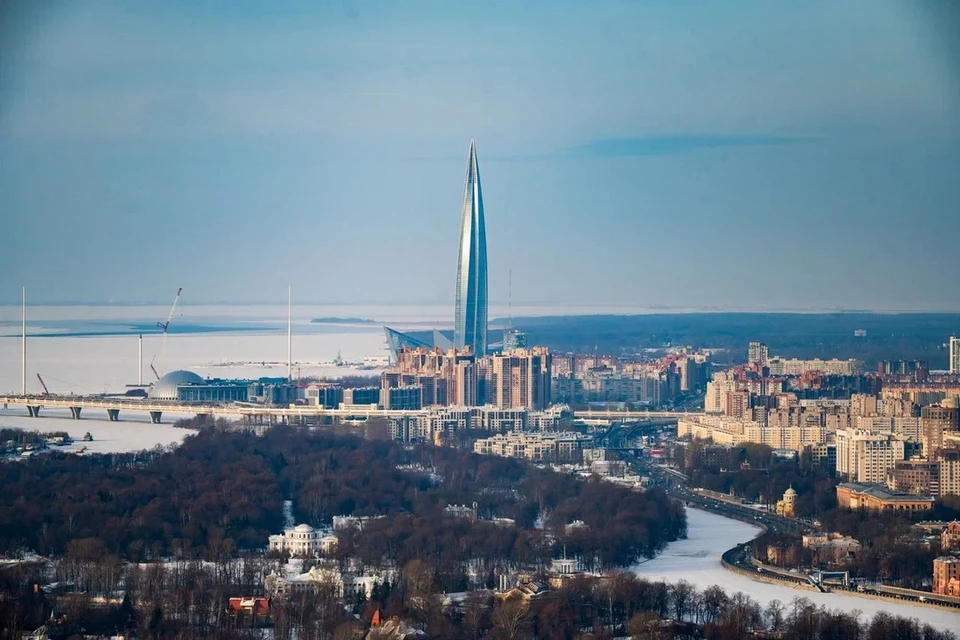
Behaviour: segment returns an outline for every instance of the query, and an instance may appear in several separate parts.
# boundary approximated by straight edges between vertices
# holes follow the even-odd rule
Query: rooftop
[[[880,500],[898,502],[915,502],[919,501],[928,502],[935,502],[934,498],[927,496],[920,496],[890,491],[881,485],[862,484],[854,483],[840,483],[837,486],[851,491],[858,494],[871,496]]]

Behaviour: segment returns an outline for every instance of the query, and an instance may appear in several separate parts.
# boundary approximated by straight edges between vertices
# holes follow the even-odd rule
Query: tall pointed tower
[[[469,347],[476,355],[485,355],[487,351],[487,259],[484,214],[478,165],[474,141],[471,140],[465,180],[461,225],[457,280],[454,337],[454,347],[459,350]]]

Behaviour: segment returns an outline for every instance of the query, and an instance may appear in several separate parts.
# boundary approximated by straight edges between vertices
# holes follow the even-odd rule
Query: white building
[[[949,343],[949,371],[953,374],[960,374],[960,337],[951,336]]]
[[[893,432],[902,435],[906,438],[917,442],[921,441],[920,417],[888,416],[855,416],[853,420],[853,426],[862,430],[874,432]]]
[[[854,359],[844,360],[834,359],[828,360],[814,359],[810,360],[788,359],[776,357],[769,359],[768,364],[771,376],[801,376],[807,373],[816,371],[828,375],[851,376],[859,376],[864,374],[864,362]]]
[[[894,467],[895,460],[905,460],[906,446],[906,438],[902,435],[890,432],[872,432],[860,429],[841,429],[836,432],[837,472],[843,475],[851,482],[885,484],[887,475],[887,470]]]
[[[273,552],[288,553],[293,556],[311,557],[322,553],[326,554],[334,552],[338,543],[338,539],[335,535],[327,534],[306,524],[302,524],[286,529],[283,534],[271,535],[268,539],[269,550]]]
[[[782,423],[766,424],[756,421],[721,415],[686,415],[678,421],[677,435],[681,438],[700,439],[710,439],[716,444],[737,445],[744,442],[754,442],[767,445],[776,449],[790,449],[800,452],[806,447],[826,442],[827,430],[816,415],[798,419],[793,423]]]
[[[582,458],[581,451],[593,442],[592,437],[573,432],[558,432],[556,433],[520,433],[498,434],[488,438],[477,440],[474,444],[474,452],[483,455],[496,455],[505,457],[522,458],[534,461],[570,461],[579,462]]]
[[[394,579],[393,572],[373,573],[342,573],[332,566],[317,566],[304,573],[292,576],[287,576],[272,572],[264,581],[266,590],[271,596],[282,597],[302,593],[317,594],[326,591],[345,600],[351,600],[362,592],[369,600],[375,586]]]

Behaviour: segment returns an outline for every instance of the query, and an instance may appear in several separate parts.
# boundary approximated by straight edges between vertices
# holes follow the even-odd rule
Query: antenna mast
[[[26,336],[25,285],[22,289],[22,385],[21,394],[26,397],[26,351],[27,353]]]
[[[288,312],[287,335],[288,359],[288,383],[292,381],[292,287],[288,284]]]
[[[508,271],[508,329],[512,327],[512,269]]]

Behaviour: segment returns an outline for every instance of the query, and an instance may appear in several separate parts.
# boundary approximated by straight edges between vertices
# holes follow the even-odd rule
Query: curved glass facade
[[[457,279],[454,337],[454,347],[459,350],[469,347],[475,354],[486,355],[487,349],[487,260],[484,215],[479,172],[474,141],[471,140],[465,180],[461,225]]]

